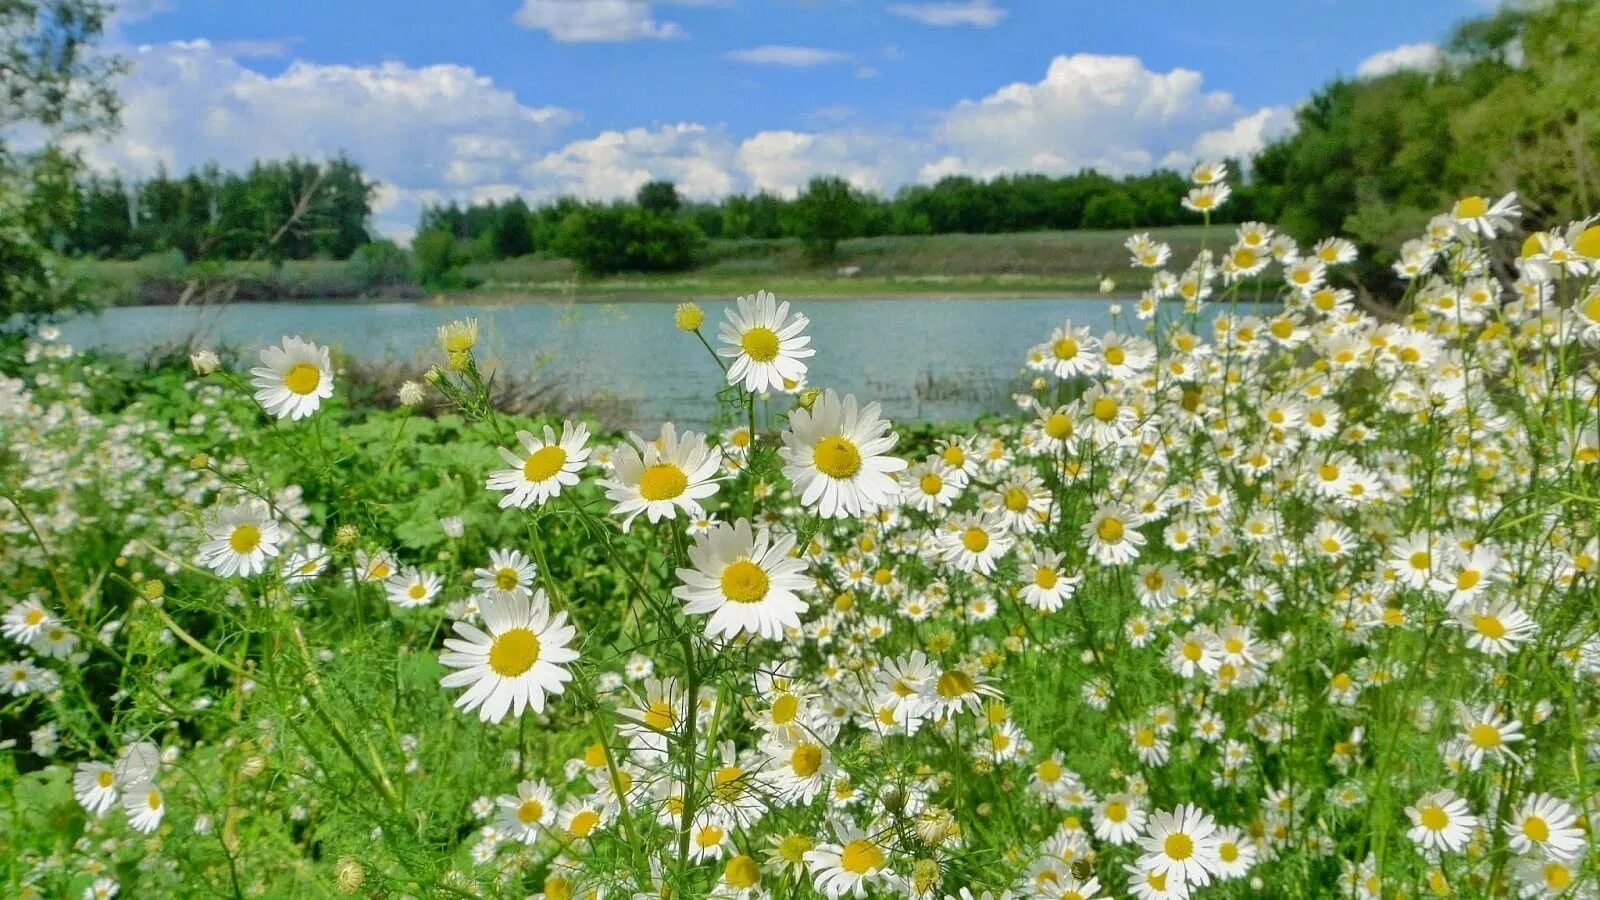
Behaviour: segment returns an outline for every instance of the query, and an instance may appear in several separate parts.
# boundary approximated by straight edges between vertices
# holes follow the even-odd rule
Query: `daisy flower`
[[[1497,761],[1507,758],[1518,759],[1507,745],[1523,740],[1521,721],[1507,717],[1496,704],[1490,704],[1477,713],[1462,705],[1457,709],[1461,725],[1461,736],[1465,743],[1465,761],[1469,771],[1478,771],[1487,756]]]
[[[1537,624],[1515,602],[1509,600],[1499,604],[1480,603],[1458,610],[1458,622],[1466,633],[1466,642],[1468,647],[1490,655],[1500,656],[1512,654],[1521,645],[1532,639],[1537,632]]]
[[[1531,853],[1537,850],[1551,860],[1575,860],[1581,855],[1585,843],[1583,830],[1576,826],[1577,816],[1575,809],[1565,801],[1550,794],[1534,794],[1525,798],[1512,817],[1504,826],[1511,848],[1518,853]]]
[[[841,825],[838,829],[836,843],[823,843],[804,854],[804,859],[812,874],[814,889],[835,900],[846,895],[861,897],[866,895],[869,888],[888,885],[892,877],[888,867],[888,852],[865,832],[850,825]]]
[[[1022,585],[1022,600],[1031,607],[1041,612],[1052,613],[1060,609],[1066,600],[1071,598],[1082,579],[1082,575],[1067,573],[1063,567],[1063,554],[1056,551],[1040,550],[1020,564],[1018,575]]]
[[[7,637],[21,644],[30,644],[47,628],[55,624],[57,620],[38,599],[29,599],[11,606],[0,621],[0,631]]]
[[[1083,527],[1083,536],[1089,543],[1089,553],[1093,558],[1106,565],[1122,565],[1135,559],[1146,542],[1138,528],[1143,522],[1143,517],[1130,508],[1119,504],[1111,504],[1100,507]]]
[[[725,310],[726,321],[720,326],[719,339],[725,346],[717,351],[718,355],[733,359],[726,373],[729,385],[742,384],[751,394],[784,389],[785,382],[797,383],[805,377],[807,366],[799,360],[815,355],[815,350],[809,347],[810,337],[801,333],[808,323],[807,317],[798,313],[789,316],[789,302],[781,302],[769,291],[761,291],[753,297],[741,296],[736,299],[736,306]]]
[[[415,567],[408,567],[385,581],[385,587],[388,601],[404,609],[409,609],[423,606],[432,601],[439,591],[442,581],[438,575],[420,570]]]
[[[1455,853],[1461,850],[1480,820],[1471,813],[1465,800],[1457,797],[1453,791],[1448,789],[1423,795],[1414,806],[1407,807],[1405,811],[1412,824],[1406,835],[1426,850]]]
[[[152,833],[158,828],[166,810],[163,791],[156,785],[148,780],[127,786],[123,796],[123,805],[128,817],[130,826],[141,833],[148,834]]]
[[[303,550],[288,554],[282,569],[282,577],[287,584],[298,584],[315,579],[325,568],[329,558],[327,550],[320,543],[312,542]]]
[[[103,816],[117,802],[118,796],[115,773],[111,766],[97,762],[85,762],[79,764],[73,778],[75,798],[85,810],[97,816]]]
[[[1170,812],[1160,811],[1153,813],[1146,825],[1146,837],[1139,841],[1145,852],[1138,860],[1139,867],[1148,873],[1162,873],[1186,885],[1206,885],[1218,870],[1217,827],[1212,817],[1197,806],[1185,804]]]
[[[563,610],[552,615],[543,590],[537,590],[531,598],[512,594],[491,595],[483,599],[481,610],[487,633],[466,622],[456,621],[453,627],[460,638],[446,638],[447,651],[440,656],[441,664],[457,670],[441,678],[442,688],[469,687],[455,703],[467,712],[477,710],[483,722],[500,723],[508,712],[519,718],[527,707],[543,713],[548,695],[561,695],[572,675],[564,665],[578,658],[578,653],[568,647],[575,634]]]
[[[265,571],[267,558],[277,556],[283,537],[279,524],[272,518],[267,503],[257,499],[252,499],[215,510],[206,529],[208,537],[199,547],[199,561],[222,577],[248,577]]]
[[[900,488],[889,474],[906,469],[906,461],[885,455],[898,441],[875,401],[859,409],[854,395],[840,396],[830,388],[817,398],[811,409],[797,409],[790,415],[788,428],[783,432],[783,470],[805,507],[815,507],[823,518],[854,517],[869,513],[895,500]]]
[[[542,831],[554,821],[557,810],[552,789],[542,781],[522,781],[518,786],[517,795],[503,795],[495,801],[500,808],[499,825],[507,835],[528,845],[535,843],[541,835]]]
[[[622,529],[627,530],[642,511],[652,524],[664,518],[674,518],[679,507],[691,518],[703,516],[705,511],[699,502],[715,494],[719,487],[713,479],[721,464],[721,450],[708,446],[703,435],[686,431],[680,436],[671,422],[662,425],[659,439],[648,442],[637,434],[629,435],[635,447],[625,444],[619,447],[613,460],[614,478],[599,482],[615,505],[611,513],[623,518]]]
[[[333,394],[333,373],[329,350],[299,337],[284,336],[281,346],[269,346],[259,354],[263,365],[252,369],[252,383],[257,389],[255,399],[275,418],[298,420],[309,416],[319,408],[321,402]]]
[[[489,567],[475,569],[473,587],[482,592],[496,591],[504,593],[530,594],[537,574],[537,566],[522,553],[514,549],[495,549],[490,551]]]
[[[796,594],[812,587],[812,580],[805,576],[806,561],[792,557],[795,537],[783,534],[774,540],[767,528],[754,529],[748,520],[741,518],[731,525],[721,522],[697,537],[688,554],[693,567],[675,571],[682,584],[674,589],[672,594],[685,602],[686,615],[712,615],[705,629],[708,637],[732,638],[745,633],[773,640],[781,638],[787,628],[800,628],[800,616],[809,605]]]
[[[579,474],[592,453],[587,444],[589,433],[586,425],[564,420],[559,438],[551,425],[543,426],[542,438],[520,429],[516,436],[524,451],[520,456],[505,448],[497,448],[500,455],[511,468],[493,471],[486,481],[486,489],[507,492],[499,501],[500,508],[524,508],[541,505],[561,493],[562,489],[579,484]]]
[[[1493,238],[1499,233],[1507,231],[1512,227],[1512,222],[1522,216],[1516,193],[1511,192],[1492,202],[1486,198],[1478,195],[1472,195],[1460,199],[1452,207],[1451,216],[1460,234],[1478,234],[1485,238]]]

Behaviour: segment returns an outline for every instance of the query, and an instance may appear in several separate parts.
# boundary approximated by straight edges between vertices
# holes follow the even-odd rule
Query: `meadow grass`
[[[1347,243],[1297,247],[1266,231],[1208,232],[1215,253],[1182,258],[1159,240],[1129,245],[1147,292],[1098,334],[1068,322],[1035,336],[1015,414],[966,424],[887,423],[870,402],[805,384],[807,321],[769,295],[740,298],[726,341],[692,302],[661,313],[661,339],[701,343],[726,379],[713,432],[605,433],[579,415],[509,413],[479,365],[476,321],[441,328],[438,363],[422,380],[394,385],[396,408],[354,403],[350,364],[293,337],[246,362],[197,353],[190,369],[80,355],[46,330],[0,348],[0,575],[4,575],[0,881],[13,896],[794,897],[1594,897],[1596,889],[1600,657],[1600,423],[1595,346],[1600,340],[1600,226],[1518,236],[1514,199],[1465,198],[1401,253],[1408,286],[1397,321],[1377,321],[1352,306]],[[1257,313],[1250,302],[1268,278],[1282,307]]]

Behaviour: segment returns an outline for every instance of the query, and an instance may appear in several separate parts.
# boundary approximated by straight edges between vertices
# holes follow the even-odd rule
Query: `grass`
[[[793,297],[841,297],[865,295],[1057,295],[1095,292],[1102,274],[1126,269],[1125,233],[1108,230],[971,235],[961,234],[859,238],[842,242],[834,259],[821,265],[809,260],[797,239],[709,241],[703,265],[689,272],[583,278],[569,260],[533,256],[469,264],[463,273],[481,284],[473,290],[447,292],[449,300],[479,301],[484,298],[677,299],[733,296],[763,287]],[[330,260],[290,261],[277,266],[262,261],[188,265],[174,254],[162,254],[135,260],[78,260],[71,271],[84,280],[92,294],[111,305],[174,303],[202,295],[237,300],[410,299],[425,295],[419,288],[402,285],[376,289],[354,281],[345,262]],[[1153,229],[1152,234],[1172,244],[1177,257],[1192,256],[1202,243],[1200,227]]]

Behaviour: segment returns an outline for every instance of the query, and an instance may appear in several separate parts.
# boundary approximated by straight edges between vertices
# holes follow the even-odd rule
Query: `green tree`
[[[118,105],[111,85],[123,66],[121,58],[97,52],[93,46],[101,34],[109,6],[92,0],[5,0],[0,3],[0,323],[17,314],[37,316],[81,305],[82,297],[62,277],[57,253],[72,232],[77,196],[75,182],[79,166],[76,157],[58,148],[63,137],[106,131],[116,124]],[[7,142],[7,135],[42,135],[43,147],[20,154]]]
[[[533,252],[535,248],[533,234],[529,224],[530,212],[520,197],[502,204],[499,208],[492,234],[492,249],[494,257],[503,259],[519,257]]]
[[[641,186],[637,192],[636,199],[638,206],[647,212],[665,215],[677,214],[682,202],[674,184],[668,181],[651,181]]]
[[[860,235],[863,202],[853,187],[841,177],[816,177],[811,180],[805,190],[796,201],[794,209],[798,232],[809,256],[818,261],[832,259],[841,240]]]

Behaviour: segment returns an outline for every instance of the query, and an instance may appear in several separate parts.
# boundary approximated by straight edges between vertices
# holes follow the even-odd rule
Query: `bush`
[[[585,275],[601,275],[622,272],[655,272],[680,271],[693,267],[705,239],[693,224],[667,216],[650,213],[636,207],[592,207],[574,211],[564,220],[552,249],[556,254],[573,260]]]
[[[362,246],[353,253],[346,266],[348,277],[365,289],[374,290],[384,287],[411,283],[414,277],[411,256],[391,240],[379,240]]]

